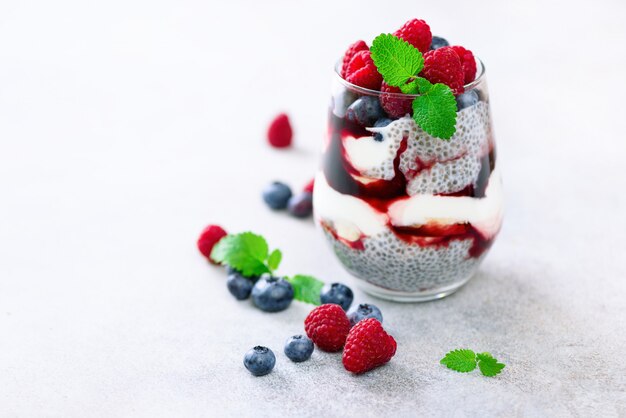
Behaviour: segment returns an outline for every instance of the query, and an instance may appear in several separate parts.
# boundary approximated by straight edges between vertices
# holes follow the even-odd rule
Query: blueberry
[[[286,184],[276,181],[269,185],[264,189],[262,193],[263,199],[268,206],[274,210],[283,209],[287,207],[288,200],[292,197],[292,191]]]
[[[377,98],[370,96],[362,96],[349,106],[346,112],[346,119],[364,126],[371,126],[377,120],[385,116],[385,113]]]
[[[311,356],[314,349],[314,345],[312,341],[305,336],[301,335],[296,335],[287,339],[285,343],[284,350],[285,355],[291,360],[295,362],[302,362],[308,360]]]
[[[255,346],[244,355],[244,366],[255,376],[262,376],[271,372],[275,365],[276,359],[274,353],[269,348],[262,346]]]
[[[308,192],[303,192],[298,194],[291,197],[288,202],[287,209],[289,213],[293,216],[300,218],[305,218],[311,215],[313,209],[312,200],[312,193]]]
[[[459,111],[465,108],[473,106],[479,102],[479,97],[475,90],[470,90],[461,94],[456,97],[457,107],[458,111]]]
[[[286,309],[290,304],[294,296],[294,291],[290,283],[281,278],[265,275],[258,280],[252,289],[251,293],[254,304],[260,309],[267,312],[277,312]]]
[[[233,296],[238,300],[243,300],[247,299],[250,295],[254,282],[250,279],[245,277],[238,272],[235,272],[228,275],[227,284],[228,289]]]
[[[382,314],[379,308],[374,305],[370,304],[360,304],[348,312],[348,317],[350,321],[351,326],[353,326],[360,321],[364,319],[370,318],[374,318],[381,322],[383,321]]]
[[[375,122],[374,127],[384,127],[390,124],[393,121],[390,119],[385,117],[380,119]],[[377,132],[374,136],[374,140],[379,142],[383,142],[383,137],[381,133]]]
[[[320,298],[323,304],[330,303],[339,304],[345,311],[349,308],[352,302],[354,297],[353,293],[351,289],[345,285],[340,283],[333,283],[331,284],[327,284],[321,289]]]
[[[449,46],[449,42],[445,39],[441,37],[435,36],[433,36],[430,48],[430,50],[434,50],[438,49],[442,47]]]

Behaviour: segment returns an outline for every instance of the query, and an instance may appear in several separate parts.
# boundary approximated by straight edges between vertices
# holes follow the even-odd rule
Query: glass
[[[429,136],[416,125],[410,115],[413,96],[369,90],[347,83],[335,70],[326,138],[323,145],[322,166],[315,179],[314,198],[315,219],[341,263],[357,280],[358,287],[375,296],[398,301],[425,301],[444,297],[459,289],[474,275],[500,230],[502,219],[502,190],[491,120],[484,65],[477,59],[477,76],[456,99],[458,108],[456,132],[449,141]]]

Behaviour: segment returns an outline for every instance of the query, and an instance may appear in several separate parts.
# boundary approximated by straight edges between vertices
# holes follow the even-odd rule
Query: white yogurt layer
[[[441,225],[450,225],[460,223],[470,223],[487,238],[493,237],[499,230],[502,219],[503,198],[499,171],[497,169],[491,174],[485,196],[480,198],[448,196],[418,195],[397,201],[390,206],[387,213],[382,213],[357,197],[340,193],[330,187],[323,172],[319,172],[315,180],[314,207],[316,218],[331,223],[339,237],[349,241],[355,241],[363,235],[370,236],[385,231],[389,222],[395,226],[410,226],[417,227],[431,223],[437,223]]]

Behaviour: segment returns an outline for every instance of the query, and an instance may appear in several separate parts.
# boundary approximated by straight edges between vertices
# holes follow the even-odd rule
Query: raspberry
[[[343,58],[342,62],[342,66],[340,74],[343,78],[347,78],[347,71],[349,63],[357,52],[370,50],[367,45],[364,41],[360,40],[351,45],[346,51]]]
[[[395,339],[386,333],[381,324],[376,318],[369,318],[360,321],[353,327],[348,336],[343,353],[342,361],[346,370],[358,374],[371,370],[388,362],[395,354],[397,345]]]
[[[224,229],[217,225],[209,225],[202,231],[197,241],[197,246],[200,252],[213,264],[218,264],[210,258],[211,251],[217,242],[221,240],[227,233]]]
[[[464,74],[460,59],[457,53],[450,47],[443,47],[438,49],[426,52],[424,55],[424,68],[420,75],[427,79],[432,83],[442,83],[448,85],[452,90],[455,95],[463,92],[464,80]]]
[[[403,98],[393,95],[384,93],[401,93],[401,91],[398,87],[390,86],[383,81],[381,88],[380,102],[383,108],[388,115],[394,118],[401,118],[408,114],[412,114],[412,98]]]
[[[412,19],[407,22],[399,29],[394,34],[394,35],[406,41],[415,47],[423,53],[429,50],[432,42],[432,35],[429,27],[424,20],[416,19]]]
[[[268,129],[267,138],[271,146],[278,148],[284,148],[291,145],[293,133],[288,116],[284,113],[281,113],[272,121]]]
[[[311,193],[313,193],[314,187],[314,179],[311,179],[305,186],[303,189],[303,191]]]
[[[356,53],[352,58],[347,67],[346,78],[347,81],[358,86],[373,90],[378,90],[380,87],[383,80],[382,76],[378,71],[370,55],[370,50],[364,50]]]
[[[344,345],[347,336],[350,330],[350,323],[345,312],[339,305],[333,304],[324,304],[311,311],[305,320],[305,331],[309,338],[323,351],[334,352],[340,351]]]
[[[470,83],[475,80],[476,70],[476,61],[472,52],[468,50],[461,46],[452,46],[451,48],[456,52],[460,59],[461,63],[464,73],[464,83],[466,84]]]

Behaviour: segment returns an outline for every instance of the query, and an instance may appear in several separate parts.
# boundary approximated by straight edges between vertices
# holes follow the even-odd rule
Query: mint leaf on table
[[[423,130],[432,135],[444,139],[448,139],[456,132],[456,120],[457,110],[456,101],[454,95],[449,87],[440,83],[432,84],[427,80],[419,77],[416,81],[419,87],[420,95],[415,98],[413,102],[413,117],[415,121]]]
[[[484,376],[491,377],[495,376],[500,373],[505,366],[504,364],[498,362],[491,354],[487,353],[480,353],[476,356],[479,361],[478,366],[481,372]]]
[[[464,373],[469,372],[475,369],[477,364],[476,361],[476,354],[472,350],[466,349],[459,349],[448,352],[440,361],[440,363],[455,371]]]
[[[410,79],[416,76],[422,69],[424,64],[424,60],[420,51],[407,42],[391,34],[381,34],[374,39],[370,49],[371,57],[380,73],[388,85],[400,87]]]
[[[270,273],[278,267],[281,257],[280,251],[276,250],[269,256],[269,249],[266,240],[261,236],[248,231],[240,234],[231,234],[224,237],[216,244],[211,253],[211,258],[217,262],[228,265],[239,271],[245,276],[258,276],[265,273]]]
[[[321,305],[320,296],[321,290],[325,283],[311,276],[303,275],[296,275],[292,277],[286,277],[286,279],[292,286],[294,290],[294,299],[307,303],[315,305]]]

